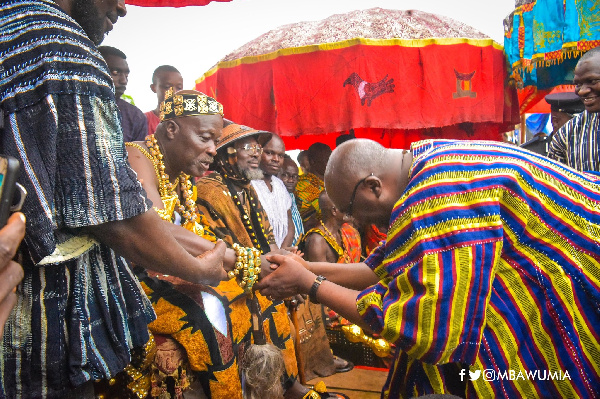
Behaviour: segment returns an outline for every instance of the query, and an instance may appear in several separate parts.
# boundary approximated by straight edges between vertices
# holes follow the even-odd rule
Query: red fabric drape
[[[216,71],[197,82],[196,88],[217,98],[224,106],[225,115],[228,119],[257,128],[275,132],[284,137],[288,149],[303,148],[315,141],[333,142],[339,133],[354,129],[358,137],[362,134],[377,141],[379,136],[389,146],[405,145],[408,140],[430,137],[477,138],[496,138],[503,131],[511,130],[518,121],[518,103],[515,91],[506,87],[505,59],[501,50],[492,46],[477,46],[465,43],[408,47],[396,45],[385,46],[360,44],[339,48],[325,49],[297,54],[288,54],[256,62],[244,60],[233,67],[231,62],[218,65]],[[377,85],[384,87],[386,76],[388,82],[393,79],[393,92],[377,93]],[[357,75],[351,84],[353,74]]]
[[[146,7],[174,7],[197,6],[204,6],[208,4],[213,1],[224,2],[228,2],[232,0],[125,0],[125,3],[129,5],[143,6]]]

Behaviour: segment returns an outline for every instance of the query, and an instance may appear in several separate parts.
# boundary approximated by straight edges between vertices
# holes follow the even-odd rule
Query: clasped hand
[[[314,274],[308,270],[308,263],[297,255],[286,252],[283,254],[277,251],[273,251],[265,257],[272,264],[264,269],[270,269],[269,274],[261,277],[255,287],[261,294],[274,299],[284,299],[299,294],[307,294],[315,278]]]

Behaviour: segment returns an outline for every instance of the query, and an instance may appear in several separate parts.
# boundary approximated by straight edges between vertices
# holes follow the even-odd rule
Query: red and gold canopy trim
[[[448,45],[466,44],[477,47],[486,47],[491,46],[496,49],[502,51],[503,47],[491,39],[451,38],[402,39],[380,39],[355,38],[337,42],[303,46],[290,48],[286,48],[265,54],[245,57],[228,61],[222,61],[213,67],[202,76],[196,80],[196,84],[201,83],[203,80],[212,75],[219,69],[233,68],[242,65],[256,64],[261,62],[273,60],[283,56],[305,54],[321,51],[327,51],[347,48],[358,45],[377,46],[395,46],[413,48],[435,45],[450,46]]]

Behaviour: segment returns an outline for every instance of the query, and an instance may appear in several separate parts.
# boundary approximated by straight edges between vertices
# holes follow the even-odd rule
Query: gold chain
[[[159,188],[159,193],[162,199],[169,197],[176,198],[176,208],[184,220],[181,224],[183,225],[187,222],[194,224],[199,221],[196,204],[195,204],[192,185],[189,175],[181,173],[178,178],[184,202],[182,205],[176,190],[176,185],[170,182],[169,176],[165,171],[165,167],[162,154],[157,140],[153,134],[146,136],[146,144],[153,159],[152,160],[158,178]]]
[[[324,229],[324,231],[335,244],[336,244],[337,248],[334,248],[336,252],[337,252],[339,256],[344,256],[344,253],[343,249],[334,236],[325,225],[321,219],[320,222],[321,225]]]

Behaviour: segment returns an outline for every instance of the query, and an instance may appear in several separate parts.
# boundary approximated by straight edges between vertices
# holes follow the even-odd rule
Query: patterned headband
[[[160,120],[163,121],[185,116],[198,115],[210,115],[219,114],[223,117],[223,106],[213,98],[206,95],[200,92],[190,93],[174,94],[172,86],[165,93],[165,98],[160,105]]]

